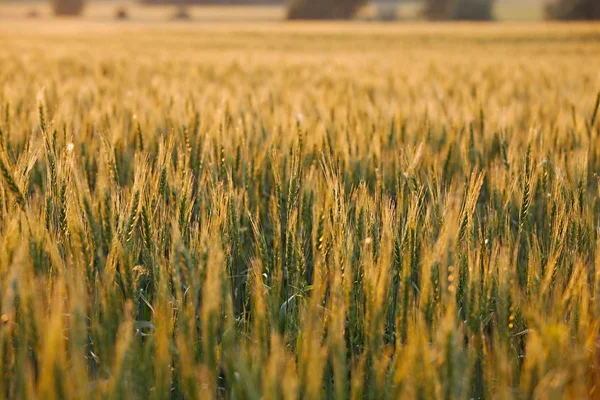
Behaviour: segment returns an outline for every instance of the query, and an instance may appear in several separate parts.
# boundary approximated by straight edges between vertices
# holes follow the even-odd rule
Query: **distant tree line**
[[[495,0],[423,0],[422,15],[429,20],[478,20],[482,21],[494,19],[494,8]],[[288,8],[288,19],[334,19],[351,18],[359,8],[367,2],[366,0],[290,0]],[[546,0],[545,8],[546,18],[552,20],[600,20],[600,0]]]
[[[51,2],[53,11],[55,15],[60,16],[77,16],[81,14],[85,5],[83,0],[52,0]]]
[[[489,20],[493,19],[493,10],[494,0],[425,0],[423,11],[424,16],[431,20]]]
[[[293,0],[289,2],[288,11],[288,19],[348,19],[353,17],[357,10],[367,2],[366,0]]]
[[[139,0],[144,4],[209,5],[244,5],[287,4],[288,10],[288,19],[349,19],[353,17],[360,7],[366,4],[369,0]],[[493,11],[495,0],[423,0],[422,15],[429,20],[490,20],[494,18]],[[554,20],[600,20],[600,0],[545,0],[545,14],[547,19]],[[84,0],[51,0],[55,15],[78,15],[82,12],[84,5]]]
[[[600,0],[551,0],[546,5],[546,16],[548,19],[563,20],[600,20]]]

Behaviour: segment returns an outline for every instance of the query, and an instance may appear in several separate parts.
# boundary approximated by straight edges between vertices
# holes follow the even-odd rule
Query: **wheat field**
[[[0,398],[9,399],[485,399],[600,399],[600,31],[599,25],[274,23],[157,24],[60,21],[6,22],[0,26]]]

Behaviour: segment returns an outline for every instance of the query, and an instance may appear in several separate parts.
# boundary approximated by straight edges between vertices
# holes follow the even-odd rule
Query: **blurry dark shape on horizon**
[[[443,20],[448,19],[450,6],[450,2],[447,0],[425,0],[423,11],[423,15],[427,18],[431,20]]]
[[[183,6],[179,7],[178,7],[176,12],[175,13],[172,18],[174,20],[183,21],[187,21],[191,19],[191,17],[189,13],[187,8]]]
[[[359,8],[365,4],[367,0],[292,0],[288,8],[287,19],[349,19],[353,17]]]
[[[40,12],[36,9],[31,9],[27,11],[26,16],[27,18],[34,19],[38,18],[41,16]]]
[[[83,11],[84,5],[85,5],[83,0],[53,0],[52,3],[54,15],[59,16],[79,16]]]
[[[493,20],[493,10],[494,0],[425,0],[423,11],[423,15],[430,20],[452,20],[475,21],[486,21]]]
[[[127,8],[123,7],[118,7],[116,10],[115,15],[115,19],[120,20],[128,20],[129,18],[129,14]]]
[[[545,11],[545,15],[547,19],[556,20],[600,20],[600,0],[551,0],[546,2]]]
[[[494,0],[455,0],[453,4],[452,12],[451,16],[453,20],[493,20],[493,6]]]
[[[394,21],[398,19],[398,8],[395,3],[387,4],[382,4],[377,6],[377,20],[387,22]]]

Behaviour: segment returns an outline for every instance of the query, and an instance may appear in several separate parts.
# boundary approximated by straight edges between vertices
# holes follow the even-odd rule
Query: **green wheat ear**
[[[25,209],[25,199],[18,186],[12,174],[7,167],[0,156],[0,170],[6,184],[8,188],[15,198],[16,201],[19,205],[21,209]]]

